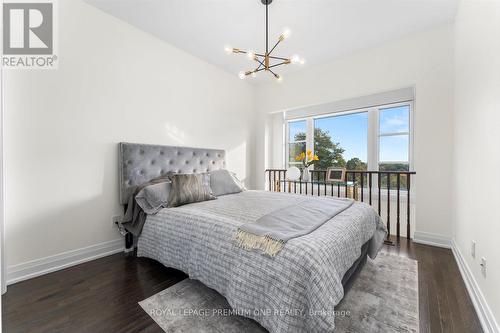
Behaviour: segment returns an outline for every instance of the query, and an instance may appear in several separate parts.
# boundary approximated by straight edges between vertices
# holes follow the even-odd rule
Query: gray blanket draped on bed
[[[237,245],[248,250],[255,249],[261,250],[264,254],[275,256],[283,247],[286,242],[290,239],[303,236],[312,232],[329,220],[350,207],[355,202],[351,199],[327,198],[311,198],[305,197],[303,201],[288,206],[274,211],[261,217],[254,223],[248,223],[243,225],[239,228],[235,238]]]
[[[125,214],[121,219],[120,224],[136,237],[140,235],[147,217],[147,215],[138,204],[135,199],[136,195],[143,189],[148,186],[164,182],[169,180],[167,176],[154,179],[140,186],[136,187],[133,193],[129,198]]]

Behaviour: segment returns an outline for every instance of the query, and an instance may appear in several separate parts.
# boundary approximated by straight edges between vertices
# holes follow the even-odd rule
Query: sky
[[[315,126],[327,131],[328,131],[334,143],[339,143],[342,148],[346,150],[343,154],[345,161],[355,157],[359,158],[365,162],[367,161],[368,131],[368,112],[361,112],[363,113],[358,113],[340,116],[315,119]]]
[[[346,161],[355,157],[359,158],[363,161],[367,163],[368,130],[368,112],[362,112],[345,115],[314,119],[314,125],[329,132],[333,142],[338,143],[345,151],[343,155]],[[379,130],[380,134],[409,132],[409,106],[380,109],[379,118]],[[408,135],[392,135],[380,137],[380,161],[404,161],[408,160]],[[290,122],[290,137],[293,138],[296,133],[305,131],[306,121]]]

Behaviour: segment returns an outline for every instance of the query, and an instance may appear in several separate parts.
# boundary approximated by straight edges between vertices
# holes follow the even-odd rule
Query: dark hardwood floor
[[[139,307],[138,302],[186,278],[184,273],[164,267],[155,261],[123,254],[117,254],[9,286],[8,291],[2,298],[3,332],[162,332],[158,325]],[[452,254],[450,250],[407,242],[404,238],[399,245],[393,246],[385,246],[385,251],[418,260],[419,270],[419,294],[420,332],[482,332],[480,324]]]

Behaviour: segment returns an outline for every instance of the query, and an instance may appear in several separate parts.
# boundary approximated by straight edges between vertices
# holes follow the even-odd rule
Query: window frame
[[[404,102],[393,103],[348,110],[321,114],[295,118],[285,120],[285,132],[284,141],[285,145],[283,163],[283,168],[288,168],[290,163],[288,159],[289,155],[289,144],[293,142],[288,142],[289,134],[289,123],[293,122],[306,120],[307,127],[306,138],[306,150],[310,150],[314,152],[314,120],[324,118],[367,112],[368,116],[367,151],[367,162],[369,171],[379,171],[379,163],[388,164],[409,164],[409,170],[414,170],[414,139],[415,131],[414,126],[415,120],[414,101],[406,101]],[[409,106],[409,132],[391,133],[380,134],[380,110],[390,108],[399,107],[401,106]],[[380,137],[391,136],[395,135],[408,135],[408,161],[380,161]]]
[[[301,143],[305,142],[306,144],[306,150],[309,150],[308,145],[308,138],[310,135],[308,134],[309,130],[309,120],[306,118],[293,118],[295,119],[285,120],[285,141],[284,139],[285,144],[284,155],[283,159],[285,168],[287,168],[293,166],[289,164],[294,164],[294,166],[301,164],[301,162],[290,162],[289,158],[289,154],[290,144],[297,143]],[[306,121],[306,140],[296,141],[292,141],[294,142],[289,141],[290,135],[290,123],[295,122],[299,122],[302,121]]]
[[[414,133],[413,126],[414,122],[413,119],[414,115],[413,102],[412,101],[408,102],[404,102],[387,104],[376,107],[376,116],[377,120],[376,129],[376,146],[377,144],[376,153],[376,170],[379,171],[379,166],[381,163],[386,164],[404,164],[408,163],[409,170],[413,170],[413,139]],[[408,115],[409,124],[408,128],[409,132],[400,132],[388,133],[380,134],[380,110],[400,107],[403,106],[409,106],[409,117]],[[397,136],[399,135],[408,135],[408,161],[380,161],[380,138],[383,137]]]

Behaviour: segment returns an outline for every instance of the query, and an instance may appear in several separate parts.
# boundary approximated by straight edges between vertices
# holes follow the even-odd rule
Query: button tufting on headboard
[[[131,195],[137,186],[145,183],[161,175],[166,175],[169,171],[184,173],[205,172],[224,168],[225,164],[225,151],[223,150],[182,147],[154,145],[127,143],[119,143],[119,177],[120,199],[121,204],[127,204],[129,196]],[[203,165],[201,169],[192,168],[197,165]]]

